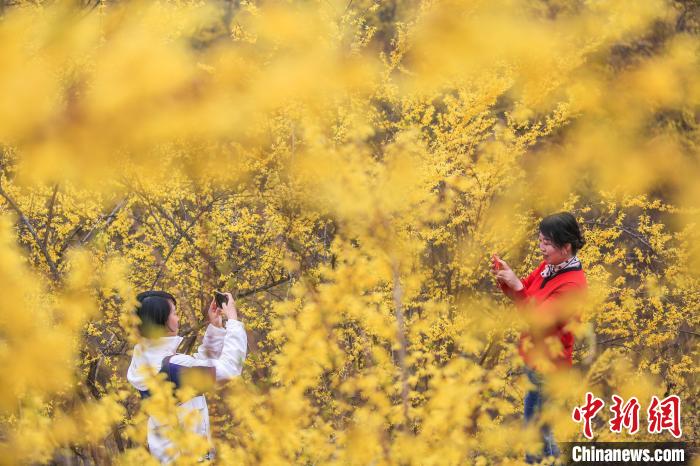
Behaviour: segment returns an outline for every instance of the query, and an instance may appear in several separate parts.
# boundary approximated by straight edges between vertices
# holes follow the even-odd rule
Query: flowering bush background
[[[537,449],[538,429],[522,427],[522,398],[529,386],[514,347],[523,321],[496,288],[488,271],[490,254],[499,252],[523,277],[540,261],[536,244],[538,219],[554,211],[571,210],[582,224],[588,243],[580,253],[591,288],[577,333],[574,371],[551,375],[545,416],[560,441],[583,438],[570,413],[589,390],[604,398],[637,396],[645,408],[652,395],[681,397],[684,440],[698,439],[699,199],[700,8],[694,1],[516,0],[463,2],[446,0],[212,1],[156,2],[2,2],[0,24],[0,310],[0,463],[152,463],[144,444],[147,415],[172,416],[177,400],[155,379],[152,399],[143,403],[124,379],[135,337],[134,294],[147,288],[167,289],[177,296],[186,353],[197,346],[213,289],[233,289],[250,338],[244,375],[209,395],[218,461],[222,464],[520,464],[526,449]],[[175,429],[183,465],[198,461],[202,440]],[[606,428],[607,407],[594,424],[598,440],[629,439]],[[635,440],[671,438],[647,433],[643,425]]]

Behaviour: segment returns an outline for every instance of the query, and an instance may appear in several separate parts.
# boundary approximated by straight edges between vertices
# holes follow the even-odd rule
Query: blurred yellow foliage
[[[651,395],[678,394],[682,400],[684,435],[696,439],[698,427],[698,348],[700,256],[698,195],[699,11],[688,2],[516,0],[465,2],[448,0],[208,1],[164,2],[3,2],[0,7],[0,278],[0,464],[69,463],[73,457],[99,464],[153,464],[144,446],[149,415],[167,424],[182,464],[196,464],[213,445],[219,464],[521,464],[526,451],[538,450],[538,426],[522,427],[522,402],[529,385],[515,347],[520,329],[544,324],[536,315],[517,313],[496,288],[488,272],[490,255],[498,252],[522,278],[538,265],[537,226],[540,217],[561,209],[574,212],[588,239],[580,254],[590,287],[586,301],[570,304],[583,318],[571,327],[576,336],[575,368],[547,375],[545,421],[551,425],[558,441],[582,439],[570,413],[589,390],[604,398],[638,396],[644,408]],[[141,401],[125,380],[130,348],[136,341],[135,293],[151,288],[170,290],[177,298],[185,353],[197,345],[213,289],[233,290],[250,337],[244,376],[214,389],[196,382],[176,393],[158,376],[149,380],[150,399]],[[213,443],[190,433],[178,403],[209,388]],[[595,425],[600,440],[622,439],[605,428],[610,413],[604,409]],[[660,438],[640,431],[635,440]]]

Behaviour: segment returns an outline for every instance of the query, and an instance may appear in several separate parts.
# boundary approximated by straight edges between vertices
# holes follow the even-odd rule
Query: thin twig
[[[398,265],[396,262],[393,267],[393,296],[397,326],[397,337],[399,341],[398,361],[401,372],[401,394],[403,407],[404,421],[404,428],[407,430],[409,422],[409,403],[408,370],[406,364],[406,359],[408,350],[405,332],[405,326],[403,312],[402,296],[403,292],[400,282],[400,278]]]
[[[632,335],[628,335],[630,336],[625,336],[617,337],[602,341],[598,342],[597,344],[601,345],[611,343],[616,341],[625,339],[632,338]]]
[[[634,337],[636,335],[628,335],[626,336],[621,336],[598,342],[599,345],[608,344],[616,341],[629,339]],[[677,332],[679,333],[686,334],[698,337],[700,337],[700,334],[695,332],[683,330],[678,329]],[[663,333],[667,331],[666,329],[661,329],[657,331],[649,332],[653,334],[658,334]]]
[[[50,201],[45,230],[45,232],[42,243],[42,247],[46,248],[47,243],[50,231],[52,219],[54,211],[54,207],[57,194],[60,185],[56,182]]]
[[[657,254],[656,253],[655,249],[646,241],[644,237],[622,225],[611,224],[594,220],[584,221],[585,224],[607,227],[608,228],[614,228],[618,229],[623,232],[636,239],[650,250],[653,254]]]
[[[484,352],[480,358],[478,365],[482,367],[493,345],[493,340],[488,343],[488,344],[484,351]]]
[[[74,237],[78,235],[82,229],[84,223],[82,220],[72,231],[67,237],[64,241],[62,245],[57,254],[57,266],[61,264],[65,252],[69,246]]]
[[[349,9],[351,6],[353,2],[353,0],[349,0],[348,4],[347,4],[345,9],[343,13],[346,13]]]

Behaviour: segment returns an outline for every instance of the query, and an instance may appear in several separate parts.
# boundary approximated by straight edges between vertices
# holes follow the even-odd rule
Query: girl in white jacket
[[[226,380],[241,374],[247,348],[247,337],[242,323],[238,320],[237,311],[231,294],[227,292],[228,302],[219,309],[213,299],[208,311],[209,323],[202,342],[194,356],[175,353],[183,338],[177,335],[179,323],[175,307],[177,302],[171,294],[161,291],[147,291],[136,296],[141,305],[137,311],[142,323],[139,328],[142,336],[152,336],[156,332],[165,330],[165,336],[144,339],[134,347],[133,356],[126,378],[141,393],[142,399],[149,396],[145,381],[161,371],[166,373],[167,379],[179,387],[181,373],[192,367],[204,368],[218,381]],[[150,452],[162,463],[168,463],[177,457],[173,443],[159,431],[167,427],[162,426],[151,416],[148,422],[148,444]],[[204,395],[199,395],[181,404],[184,411],[199,410],[199,421],[193,430],[210,440],[210,430],[208,408]],[[226,327],[222,326],[222,314],[227,317]]]

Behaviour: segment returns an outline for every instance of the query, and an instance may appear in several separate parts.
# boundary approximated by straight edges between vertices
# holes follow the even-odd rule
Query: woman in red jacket
[[[580,261],[576,255],[585,242],[576,219],[571,213],[563,212],[545,217],[539,224],[539,247],[543,257],[542,262],[524,279],[519,279],[506,262],[494,255],[492,263],[492,270],[502,291],[516,302],[530,324],[529,331],[521,333],[519,351],[525,362],[528,377],[536,388],[527,393],[524,402],[524,415],[526,423],[533,420],[542,407],[542,373],[572,365],[574,337],[566,325],[576,318],[576,299],[580,299],[588,284]],[[559,456],[559,450],[553,439],[550,429],[545,425],[542,429],[545,456]],[[532,457],[527,456],[528,464],[536,460]]]

